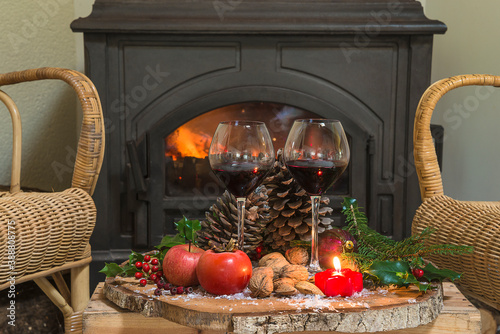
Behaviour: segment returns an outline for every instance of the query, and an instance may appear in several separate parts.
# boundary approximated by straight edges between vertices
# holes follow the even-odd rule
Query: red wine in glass
[[[294,177],[294,178],[304,189],[309,195],[321,195],[333,184],[337,181],[347,167],[346,163],[342,162],[319,160],[292,160],[287,163],[287,168]]]
[[[246,197],[260,184],[273,165],[275,160],[275,155],[271,138],[267,129],[263,122],[250,121],[229,121],[227,122],[220,122],[213,137],[209,151],[209,160],[211,167],[215,174],[225,185],[228,191],[237,198],[238,216],[238,246],[242,251],[244,246],[244,218]]]
[[[318,258],[318,235],[319,213],[319,204],[321,197],[339,178],[345,170],[349,162],[350,152],[347,139],[342,126],[338,120],[317,119],[295,120],[288,136],[283,153],[283,158],[286,166],[296,181],[311,197],[312,211],[311,252],[311,261],[308,269],[312,273],[321,271]]]
[[[269,169],[262,169],[258,163],[243,163],[241,164],[225,163],[223,164],[217,164],[212,167],[212,169],[217,177],[223,182],[230,193],[237,197],[247,197],[261,182],[267,173]]]

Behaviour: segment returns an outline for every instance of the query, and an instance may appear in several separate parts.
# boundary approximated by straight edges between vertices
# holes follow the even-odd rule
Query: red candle
[[[363,283],[362,274],[348,269],[342,269],[338,257],[334,257],[334,265],[335,269],[328,269],[315,275],[315,284],[326,296],[350,296],[355,292],[360,292],[363,288]]]

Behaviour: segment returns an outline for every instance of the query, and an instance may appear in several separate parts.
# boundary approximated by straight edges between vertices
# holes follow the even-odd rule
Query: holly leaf
[[[117,264],[115,263],[105,263],[105,267],[98,272],[105,273],[106,277],[114,277],[118,275],[123,273],[123,269]]]
[[[410,267],[407,261],[391,261],[387,260],[385,261],[374,261],[367,271],[368,274],[377,278],[381,285],[389,285],[406,286],[411,283],[407,281],[410,275],[412,276]]]
[[[132,264],[136,264],[134,263],[138,261],[143,262],[144,260],[144,255],[140,253],[133,251],[132,252],[129,256],[129,263]]]
[[[140,271],[142,270],[137,269],[133,263],[128,263],[122,267],[122,274],[126,276],[134,276],[135,273]]]
[[[423,277],[429,281],[429,282],[435,280],[440,281],[440,282],[446,279],[453,281],[460,278],[462,274],[461,274],[449,269],[439,269],[430,263],[429,263],[423,268],[424,273]]]
[[[185,243],[185,238],[179,234],[177,234],[174,236],[167,235],[163,237],[159,245],[155,246],[156,249],[162,250],[166,248],[167,249],[168,249],[176,245],[186,244]]]

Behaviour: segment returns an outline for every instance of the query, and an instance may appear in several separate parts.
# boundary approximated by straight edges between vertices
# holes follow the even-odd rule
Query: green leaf
[[[185,244],[185,240],[183,236],[181,236],[178,234],[174,235],[176,236],[172,236],[168,235],[164,236],[159,245],[158,245],[154,247],[160,250],[166,248],[168,249],[176,245],[178,245]]]
[[[137,269],[133,263],[128,263],[122,267],[122,271],[125,276],[134,276],[135,273],[140,271],[142,270]]]
[[[106,277],[114,277],[118,275],[123,273],[123,269],[117,264],[115,263],[105,263],[105,267],[98,272],[105,273]]]
[[[196,231],[200,230],[201,228],[201,223],[197,220],[189,220],[185,217],[184,216],[181,220],[175,223],[176,227],[179,233],[177,233],[188,241],[195,243],[196,235]]]
[[[423,277],[429,281],[437,280],[439,281],[443,281],[444,279],[448,279],[452,281],[453,281],[460,278],[461,274],[449,269],[439,269],[434,266],[430,263],[428,263],[423,270],[425,272],[424,273]]]
[[[144,255],[140,253],[138,253],[134,251],[132,251],[132,252],[129,256],[129,263],[132,264],[136,264],[134,263],[138,261],[143,262],[144,260]]]
[[[407,261],[374,261],[373,263],[366,272],[371,275],[376,277],[379,281],[381,285],[390,285],[405,286],[409,284],[406,281],[411,273],[410,267]]]

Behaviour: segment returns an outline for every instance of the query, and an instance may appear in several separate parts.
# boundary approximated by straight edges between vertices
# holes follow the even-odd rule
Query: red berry
[[[135,274],[135,278],[138,279],[142,278],[143,274],[142,272],[136,272]]]
[[[159,264],[159,260],[157,258],[153,258],[152,260],[151,258],[151,264],[154,265],[158,265]]]
[[[412,272],[415,277],[415,278],[419,279],[420,278],[424,275],[424,271],[421,269],[416,268],[412,270]]]
[[[262,251],[262,246],[257,246],[259,247],[256,247],[255,251],[258,253],[261,253]]]
[[[147,262],[149,262],[151,260],[151,256],[149,255],[145,255],[144,257],[144,261]]]
[[[150,269],[150,265],[148,263],[144,262],[142,266],[143,271],[146,273],[148,273]]]
[[[161,289],[159,288],[157,288],[154,292],[155,295],[158,296],[162,294]]]
[[[146,286],[147,284],[147,280],[144,278],[142,278],[139,282],[141,286]]]
[[[156,272],[157,276],[159,277],[163,277],[163,272],[160,270]]]
[[[165,287],[163,281],[159,280],[157,283],[157,286],[159,289],[163,289]]]
[[[156,274],[152,274],[149,276],[150,280],[155,281],[158,279],[157,275]]]
[[[166,283],[165,282],[164,287],[166,290],[171,290],[173,287],[171,283]]]
[[[175,295],[177,293],[177,289],[174,287],[170,289],[170,291],[171,295]]]
[[[176,288],[176,292],[177,294],[181,294],[184,293],[184,288],[181,286],[180,286]]]
[[[153,265],[151,269],[152,272],[158,272],[159,268],[159,266],[157,265]]]
[[[142,268],[142,262],[138,261],[135,263],[135,267],[138,269]]]
[[[187,287],[186,289],[186,293],[192,293],[194,291],[193,287]]]

